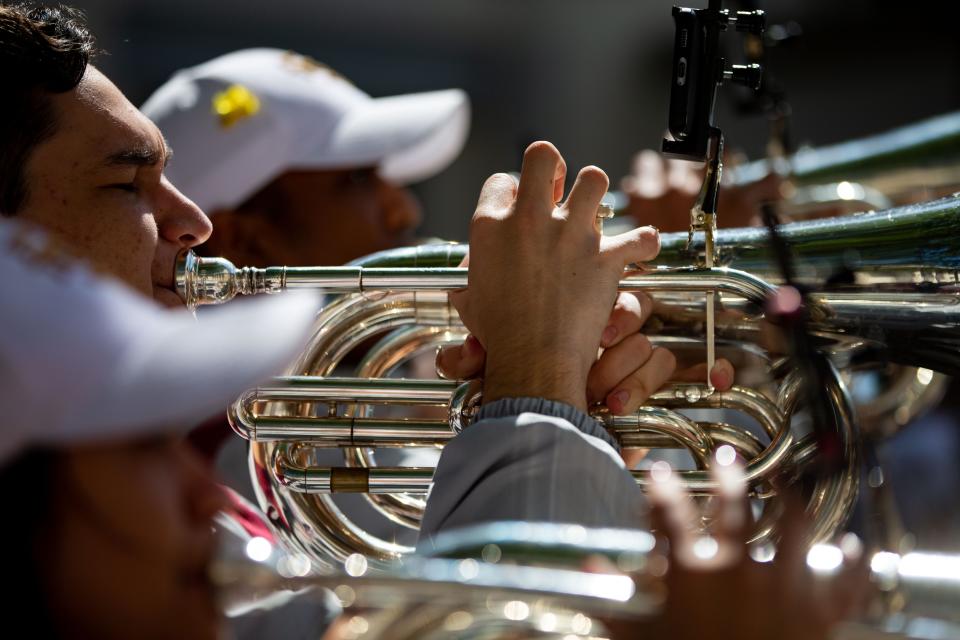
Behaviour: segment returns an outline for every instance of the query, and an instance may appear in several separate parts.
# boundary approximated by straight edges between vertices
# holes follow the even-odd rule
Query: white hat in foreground
[[[144,103],[141,110],[161,128],[176,156],[166,172],[172,183],[206,211],[237,206],[286,170],[348,169],[376,166],[385,178],[403,184],[431,177],[448,166],[463,148],[469,127],[469,101],[463,90],[453,89],[373,99],[334,71],[303,56],[279,49],[259,48],[234,52],[176,73]]]
[[[84,442],[120,441],[166,431],[184,431],[228,405],[243,390],[282,370],[296,355],[305,342],[320,300],[314,294],[252,298],[233,304],[199,322],[186,310],[166,310],[117,283],[94,276],[90,271],[60,257],[51,258],[51,251],[41,233],[10,222],[1,222],[0,231],[0,401],[4,413],[0,425],[0,463],[32,445],[61,446]]]

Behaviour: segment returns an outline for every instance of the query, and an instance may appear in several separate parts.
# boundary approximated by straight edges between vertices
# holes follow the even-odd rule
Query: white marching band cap
[[[314,294],[265,296],[239,301],[199,321],[186,310],[165,309],[118,283],[101,278],[56,251],[42,233],[13,222],[0,222],[0,406],[0,464],[33,445],[68,446],[72,444],[120,441],[167,432],[184,432],[227,406],[244,390],[281,371],[303,347],[320,302]]]
[[[469,97],[460,89],[451,89],[373,99],[334,71],[304,56],[278,49],[258,48],[234,52],[177,72],[144,103],[141,110],[156,123],[168,140],[175,156],[166,173],[172,182],[205,211],[236,207],[286,170],[316,170],[379,167],[382,177],[402,185],[431,177],[446,168],[462,150],[469,128]]]

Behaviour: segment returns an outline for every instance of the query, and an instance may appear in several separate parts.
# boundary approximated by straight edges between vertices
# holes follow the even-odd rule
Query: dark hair
[[[48,94],[68,92],[78,85],[94,52],[94,42],[80,11],[64,6],[50,7],[19,4],[0,5],[0,69],[4,70],[0,83],[3,88],[3,98],[0,102],[0,215],[13,216],[26,202],[28,194],[24,171],[28,158],[35,147],[56,132],[56,120]]]

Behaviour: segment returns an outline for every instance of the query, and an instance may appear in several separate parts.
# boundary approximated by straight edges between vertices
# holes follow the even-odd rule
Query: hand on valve
[[[566,200],[562,201],[566,166],[558,151],[550,143],[535,142],[526,151],[519,185],[510,175],[496,174],[486,181],[471,225],[470,288],[451,297],[472,335],[461,345],[443,348],[438,354],[437,367],[446,377],[462,379],[485,373],[484,402],[503,397],[533,396],[563,401],[582,409],[603,401],[615,415],[633,412],[668,380],[705,380],[705,364],[676,372],[676,357],[667,349],[654,347],[640,331],[653,310],[653,300],[644,294],[617,293],[617,284],[628,265],[652,260],[660,249],[657,230],[645,226],[616,236],[602,237],[595,225],[596,212],[608,186],[607,176],[597,167],[582,168]],[[730,362],[720,359],[712,370],[711,381],[719,391],[730,388],[735,372]]]

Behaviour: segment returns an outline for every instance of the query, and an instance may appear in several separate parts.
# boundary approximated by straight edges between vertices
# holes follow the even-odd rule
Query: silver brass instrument
[[[467,248],[457,245],[435,245],[375,254],[356,266],[237,269],[224,260],[181,255],[177,276],[178,290],[190,306],[223,302],[235,296],[308,287],[341,294],[319,313],[311,344],[285,377],[242,395],[229,412],[235,430],[251,440],[250,467],[262,509],[285,541],[330,568],[357,552],[379,567],[411,549],[371,535],[346,518],[330,498],[333,492],[368,492],[373,505],[394,521],[416,528],[433,469],[375,467],[368,447],[441,446],[471,419],[475,387],[451,381],[388,379],[390,372],[411,356],[463,338],[464,331],[446,293],[466,286],[466,270],[456,268]],[[688,264],[698,245],[687,246],[687,234],[665,235],[659,267],[622,279],[620,289],[652,291],[683,306],[666,316],[653,339],[674,349],[702,349],[703,292],[713,291],[728,317],[718,314],[717,335],[721,352],[748,354],[767,364],[776,383],[761,390],[740,387],[714,394],[703,385],[675,385],[655,395],[648,406],[631,416],[611,416],[599,408],[595,415],[625,447],[681,447],[690,452],[699,469],[680,473],[685,484],[695,494],[712,488],[705,469],[714,448],[729,443],[746,462],[751,494],[771,505],[776,499],[768,483],[775,474],[794,473],[816,454],[811,439],[789,428],[799,395],[799,379],[761,344],[762,306],[776,279],[760,229],[717,231],[718,264],[746,267],[751,273],[723,265],[709,269],[661,265]],[[783,226],[783,233],[791,242],[801,274],[814,288],[812,313],[817,333],[840,369],[879,359],[951,373],[957,372],[960,322],[957,274],[960,197],[886,211]],[[850,468],[838,479],[822,482],[811,492],[809,508],[815,519],[814,541],[826,540],[843,525],[858,490],[856,419],[841,377],[820,381],[842,419],[840,440],[847,451]],[[696,423],[677,408],[733,408],[759,422],[763,436],[723,423]],[[385,404],[445,406],[449,419],[399,419],[375,415]],[[356,378],[332,378],[335,367],[355,346],[387,333],[359,364]],[[311,462],[312,451],[344,446],[345,465],[320,468]],[[776,508],[768,509],[754,536],[761,541],[771,537]],[[842,267],[844,278],[830,280],[825,276]],[[639,484],[646,481],[645,473],[635,472]]]
[[[259,503],[282,544],[298,561],[265,566],[224,566],[213,576],[225,589],[330,587],[348,610],[343,638],[582,637],[605,635],[603,619],[654,617],[663,603],[663,590],[648,570],[656,547],[648,532],[589,531],[577,526],[498,523],[438,540],[431,556],[411,556],[412,549],[372,534],[344,515],[331,494],[364,493],[373,507],[395,523],[416,530],[434,469],[377,466],[374,449],[442,446],[475,418],[479,382],[393,378],[399,367],[417,355],[463,338],[466,333],[447,294],[467,286],[467,269],[457,268],[467,251],[465,246],[440,245],[380,253],[346,267],[237,268],[223,259],[180,255],[176,285],[187,306],[224,302],[234,297],[300,288],[321,288],[334,297],[319,313],[309,345],[284,376],[243,394],[228,411],[232,427],[250,442],[249,464]],[[805,495],[812,524],[808,564],[825,572],[837,568],[837,549],[822,545],[844,526],[860,488],[860,422],[843,378],[862,367],[889,362],[906,368],[924,391],[938,374],[960,374],[960,244],[960,197],[903,208],[790,225],[782,229],[809,295],[811,326],[830,362],[819,380],[804,379],[765,331],[764,306],[780,278],[764,229],[715,229],[723,142],[712,114],[717,87],[726,79],[757,87],[761,69],[755,65],[726,66],[718,46],[719,33],[728,29],[759,35],[764,30],[762,11],[723,11],[720,0],[711,0],[707,9],[674,8],[677,31],[667,153],[708,162],[707,180],[692,214],[691,233],[665,235],[656,267],[623,275],[620,291],[656,291],[660,308],[647,332],[655,343],[713,362],[714,354],[750,360],[769,375],[755,384],[718,392],[707,384],[678,384],[662,390],[632,416],[614,416],[601,406],[590,412],[625,448],[678,448],[689,453],[696,468],[677,472],[688,491],[701,496],[715,490],[708,468],[718,447],[729,446],[745,461],[748,490],[758,511],[752,538],[764,550],[775,538],[779,504],[774,482],[798,477],[819,455],[799,402],[814,384],[831,406],[844,469],[812,479]],[[878,617],[840,635],[851,640],[893,631],[893,637],[958,637],[955,607],[925,610],[922,605],[960,596],[960,559],[947,555],[878,553],[871,558],[874,578],[883,595]],[[837,198],[887,210],[883,188],[846,182],[831,186]],[[732,409],[760,426],[755,431],[713,417],[696,421],[681,411],[689,409]],[[582,572],[581,562],[589,554],[602,554],[638,578]],[[915,615],[939,618],[942,634],[921,636],[908,627]],[[346,356],[375,340],[350,377],[336,375]],[[817,162],[838,167],[844,181],[857,172],[850,152]],[[397,407],[440,407],[446,417],[396,417]],[[342,448],[345,463],[339,468],[317,464],[317,451]],[[786,169],[796,185],[803,180],[804,165],[797,155]],[[633,472],[640,486],[648,482],[646,471]],[[737,180],[752,180],[745,166]]]
[[[787,201],[792,215],[828,204],[852,204],[881,210],[908,200],[926,199],[960,185],[960,111],[923,120],[882,133],[829,146],[801,149],[790,156],[756,161],[730,168],[726,177],[730,185],[745,185],[762,179],[771,172],[786,176],[794,189]]]
[[[643,623],[662,611],[666,589],[652,568],[660,552],[651,533],[639,530],[593,529],[572,525],[502,522],[442,534],[428,555],[408,558],[379,571],[372,571],[361,556],[350,556],[335,575],[310,575],[302,559],[274,549],[253,557],[221,558],[210,571],[225,605],[236,607],[284,589],[287,593],[324,588],[336,594],[342,606],[341,625],[326,635],[324,639],[434,640],[470,637],[495,639],[607,637],[609,621]],[[845,624],[831,636],[840,640],[878,640],[882,639],[951,640],[960,636],[960,555],[915,551],[903,554],[880,552],[870,556],[873,604],[862,618]],[[831,545],[817,545],[808,552],[807,567],[817,575],[830,575],[837,571],[843,552]],[[585,560],[604,556],[615,573],[584,572]]]

